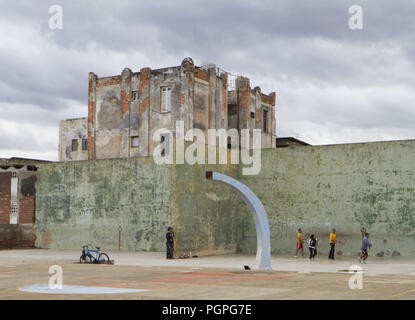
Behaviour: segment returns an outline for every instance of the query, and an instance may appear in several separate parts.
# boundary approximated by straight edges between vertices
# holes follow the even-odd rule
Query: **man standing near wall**
[[[174,239],[173,228],[169,226],[168,231],[166,234],[166,245],[167,249],[166,256],[167,259],[171,259],[173,258],[174,246]]]
[[[329,259],[333,259],[334,261],[335,245],[337,243],[336,236],[336,229],[334,228],[333,227],[332,232],[330,235],[330,248]]]

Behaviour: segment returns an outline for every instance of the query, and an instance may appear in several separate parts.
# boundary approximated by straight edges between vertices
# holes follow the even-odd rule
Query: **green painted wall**
[[[381,251],[392,253],[395,250],[406,256],[415,256],[415,248],[412,244],[415,239],[415,180],[415,140],[308,147],[283,148],[262,150],[262,169],[259,176],[241,177],[241,181],[246,184],[259,196],[265,207],[269,218],[271,231],[272,253],[294,255],[297,229],[302,226],[304,234],[315,233],[321,241],[320,252],[325,254],[329,251],[328,238],[332,227],[337,228],[338,240],[337,251],[346,255],[354,255],[360,250],[361,238],[361,227],[364,226],[371,234],[371,240],[374,245],[369,253],[373,255]],[[243,252],[254,252],[256,246],[254,237],[255,231],[253,223],[249,223],[244,233],[250,237],[241,240],[240,246]]]
[[[181,165],[156,165],[153,161],[153,157],[145,158],[54,163],[40,166],[37,184],[36,222],[38,231],[36,246],[44,248],[78,249],[83,244],[90,243],[101,246],[109,250],[117,250],[119,243],[119,225],[122,229],[120,245],[121,250],[144,251],[165,251],[165,235],[168,226],[173,226],[176,232],[178,252],[189,251],[199,254],[234,253],[237,249],[238,208],[240,204],[239,198],[224,186],[207,181],[205,177],[205,170],[213,170],[236,176],[238,172],[238,166],[234,165],[219,166]]]
[[[234,165],[223,165],[219,166],[205,165],[178,165],[174,167],[173,176],[174,183],[172,212],[175,219],[175,228],[177,236],[177,244],[181,251],[196,253],[200,255],[207,254],[233,253],[237,252],[238,236],[242,220],[239,214],[245,209],[239,197],[225,185],[205,178],[205,171],[215,171],[236,177],[238,176],[238,166]]]
[[[82,244],[91,243],[110,249],[118,249],[119,229],[121,225],[121,248],[125,250],[140,250],[151,251],[163,249],[164,233],[168,226],[172,224],[171,205],[172,176],[170,166],[155,166],[152,157],[128,160],[108,160],[73,162],[41,165],[39,169],[39,178],[37,182],[36,213],[36,221],[38,229],[38,235],[36,243],[38,247],[70,249],[79,249]]]
[[[315,233],[321,241],[320,254],[328,252],[328,236],[332,227],[337,227],[339,243],[337,247],[338,254],[353,255],[359,251],[361,238],[360,228],[364,225],[371,234],[374,246],[370,253],[399,251],[404,256],[415,256],[415,248],[411,245],[415,237],[415,216],[413,212],[415,195],[414,179],[415,167],[415,140],[390,142],[268,149],[262,151],[262,170],[258,176],[242,176],[241,166],[233,165],[156,165],[151,157],[145,158],[41,164],[38,177],[36,212],[38,235],[36,243],[37,247],[77,249],[84,243],[100,244],[108,250],[118,249],[118,229],[121,225],[121,250],[137,250],[162,251],[165,247],[165,231],[170,224],[175,228],[179,252],[186,251],[201,255],[237,252],[254,253],[256,249],[256,234],[251,214],[240,198],[227,186],[205,179],[205,171],[210,170],[228,174],[249,186],[263,202],[270,221],[273,254],[295,254],[296,230],[301,226],[306,234]]]

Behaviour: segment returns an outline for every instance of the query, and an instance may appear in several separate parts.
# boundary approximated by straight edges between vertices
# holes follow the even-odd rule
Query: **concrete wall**
[[[404,256],[415,256],[415,248],[411,244],[415,237],[415,220],[414,209],[415,189],[413,185],[415,169],[415,140],[311,147],[293,147],[262,150],[262,170],[258,176],[241,176],[241,166],[201,165],[155,165],[152,158],[109,160],[41,165],[37,185],[37,216],[38,234],[36,245],[40,247],[77,249],[82,243],[92,242],[113,250],[118,247],[118,227],[122,226],[121,245],[122,250],[164,250],[166,228],[171,224],[176,230],[179,251],[184,250],[202,254],[233,252],[256,252],[256,236],[252,218],[244,203],[227,186],[205,179],[205,170],[213,170],[227,174],[248,185],[263,202],[270,221],[273,254],[294,254],[297,228],[302,227],[306,236],[314,232],[321,241],[320,254],[328,253],[328,236],[332,227],[337,227],[339,243],[337,247],[338,254],[353,255],[360,250],[361,227],[365,227],[370,232],[374,246],[371,253],[399,251]]]
[[[101,245],[108,249],[117,249],[119,244],[119,230],[121,226],[121,236],[120,247],[125,250],[134,250],[155,251],[164,249],[164,233],[168,226],[172,224],[171,208],[171,196],[172,184],[171,171],[168,166],[156,166],[151,158],[141,158],[130,160],[106,160],[52,164],[40,167],[37,187],[37,210],[36,221],[38,229],[37,247],[72,249],[78,249],[83,244],[92,243],[96,245]]]
[[[102,246],[108,250],[118,250],[119,228],[121,226],[121,250],[138,251],[161,251],[165,249],[165,236],[168,226],[173,226],[176,231],[178,249],[196,252],[200,254],[228,253],[237,251],[237,214],[239,199],[223,186],[213,184],[205,179],[205,170],[218,170],[231,175],[238,175],[238,167],[234,165],[215,167],[180,165],[156,165],[150,157],[125,160],[100,160],[84,162],[72,162],[48,164],[40,167],[37,188],[37,209],[36,222],[38,227],[36,246],[43,248],[79,249],[82,244],[91,243]]]
[[[33,248],[35,244],[36,234],[36,229],[35,225],[31,224],[0,224],[0,249],[11,248]]]
[[[282,254],[295,254],[296,231],[301,226],[305,234],[315,233],[322,240],[319,253],[327,253],[329,249],[328,238],[332,227],[337,228],[339,243],[337,247],[338,252],[347,255],[354,255],[359,251],[361,242],[361,227],[365,227],[370,233],[373,244],[372,255],[382,251],[386,254],[397,251],[406,256],[415,256],[415,248],[412,244],[415,238],[415,189],[414,185],[415,165],[415,140],[403,141],[307,147],[280,148],[262,151],[262,169],[260,175],[241,177],[241,181],[249,186],[259,196],[265,207],[270,221],[273,253]],[[241,252],[254,252],[256,246],[254,237],[255,231],[254,226],[250,221],[243,231],[245,238],[240,242]]]

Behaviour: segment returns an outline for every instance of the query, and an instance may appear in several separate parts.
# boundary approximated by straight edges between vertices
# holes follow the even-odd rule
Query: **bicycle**
[[[94,250],[87,248],[91,245],[83,245],[82,248],[82,253],[80,257],[80,263],[103,263],[110,264],[110,260],[108,255],[104,252],[100,252],[100,247],[94,247],[98,250]]]

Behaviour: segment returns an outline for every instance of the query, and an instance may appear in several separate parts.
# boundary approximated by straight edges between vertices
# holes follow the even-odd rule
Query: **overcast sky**
[[[277,135],[296,137],[312,144],[327,144],[415,138],[415,0],[349,0],[232,1],[220,0],[89,1],[22,1],[0,0],[0,157],[26,157],[53,160],[58,159],[58,120],[87,116],[87,73],[93,71],[100,77],[120,74],[124,66],[136,71],[147,66],[153,69],[179,65],[184,57],[191,56],[197,66],[204,62],[213,62],[219,67],[232,73],[249,77],[252,87],[259,85],[264,93],[277,92]],[[350,30],[349,25],[349,6],[359,4],[363,9],[363,30]],[[49,29],[49,7],[55,4],[61,5],[63,10],[63,30]]]

